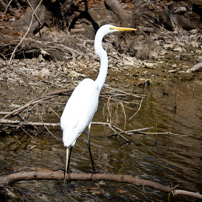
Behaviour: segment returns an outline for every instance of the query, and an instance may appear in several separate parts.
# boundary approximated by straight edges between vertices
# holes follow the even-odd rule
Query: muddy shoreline
[[[107,51],[109,59],[109,68],[106,81],[106,85],[116,88],[124,88],[132,90],[135,88],[143,87],[147,85],[153,86],[158,85],[166,85],[169,83],[177,83],[186,81],[195,82],[201,82],[201,72],[191,73],[186,72],[196,64],[202,62],[202,41],[200,40],[201,34],[195,29],[180,35],[175,34],[162,36],[156,34],[152,35],[150,44],[138,46],[139,36],[133,44],[139,49],[139,58],[150,57],[150,59],[140,59],[124,54],[118,53],[111,43],[116,43],[117,35],[107,39],[103,45]],[[66,49],[67,55],[63,57],[63,61],[59,60],[47,60],[43,52],[36,58],[28,59],[12,59],[10,66],[8,61],[0,60],[1,73],[0,77],[1,85],[1,111],[10,111],[19,104],[17,100],[23,100],[25,102],[34,97],[56,90],[68,88],[77,85],[79,81],[87,77],[95,79],[99,71],[99,58],[94,54],[93,43],[80,35],[76,35],[79,41],[64,32],[56,33],[58,32],[51,33],[46,30],[45,34],[52,38],[58,36],[55,48],[63,46],[71,45],[72,51],[76,51],[74,56]],[[60,39],[64,37],[68,38],[68,44],[59,43]],[[148,46],[154,47],[150,49],[152,57],[145,53]],[[22,90],[26,94],[20,96]],[[59,53],[56,49],[55,56]],[[12,94],[12,99],[7,95]],[[47,45],[47,49],[51,46]],[[143,55],[140,55],[141,50]],[[3,100],[7,100],[5,103]]]

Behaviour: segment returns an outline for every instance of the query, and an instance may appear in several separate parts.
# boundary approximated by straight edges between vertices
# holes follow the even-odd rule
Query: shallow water
[[[166,185],[179,186],[177,188],[197,192],[202,192],[202,102],[201,98],[202,92],[202,82],[196,79],[193,81],[166,83],[163,85],[147,86],[136,89],[140,93],[146,95],[140,110],[135,117],[125,125],[127,130],[142,128],[153,127],[153,129],[147,131],[143,134],[134,134],[128,137],[123,135],[131,141],[126,144],[124,140],[119,137],[108,137],[114,133],[107,126],[92,125],[91,136],[91,148],[97,170],[117,174],[128,174],[142,178],[156,181]],[[16,201],[128,201],[167,201],[168,195],[164,193],[150,188],[112,182],[72,182],[66,185],[59,181],[23,181],[14,184],[20,191],[16,192],[20,198]],[[64,169],[65,163],[65,149],[62,142],[58,141],[50,135],[39,135],[35,137],[26,135],[16,134],[18,135],[9,135],[1,138],[0,144],[1,148],[0,155],[1,174],[5,174],[18,171],[41,169],[48,169],[53,170]],[[70,168],[72,172],[91,172],[90,161],[87,146],[87,134],[86,131],[79,138],[73,151]],[[112,123],[124,129],[124,116],[122,107],[116,103],[112,107]],[[103,96],[100,100],[99,108],[93,120],[106,122],[107,114],[105,106],[107,101]],[[125,104],[125,108],[127,120],[138,110],[138,105],[132,104]],[[175,201],[197,201],[196,199],[188,197],[177,196]],[[62,138],[62,132],[56,128],[52,131],[57,137]],[[59,118],[55,118],[54,122],[59,122]],[[131,95],[126,100],[131,101]],[[117,96],[116,99],[122,99]]]

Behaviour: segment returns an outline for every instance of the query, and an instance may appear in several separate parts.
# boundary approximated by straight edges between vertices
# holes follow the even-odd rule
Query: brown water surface
[[[135,117],[130,120],[126,126],[127,130],[142,128],[153,127],[154,128],[141,134],[134,134],[130,136],[123,135],[130,140],[129,144],[119,137],[108,137],[114,134],[107,126],[92,125],[91,136],[92,151],[97,171],[138,176],[139,178],[153,180],[168,185],[178,186],[178,188],[196,192],[202,192],[202,101],[201,97],[202,93],[202,80],[197,79],[191,81],[171,82],[166,82],[149,86],[137,87],[130,85],[128,90],[131,92],[136,91],[140,94],[146,95],[140,110]],[[102,181],[98,182],[71,182],[65,185],[60,181],[22,181],[14,184],[18,188],[17,195],[21,197],[17,201],[119,201],[167,201],[168,195],[164,193],[150,188],[133,186],[133,185]],[[27,171],[37,169],[48,169],[53,170],[64,169],[65,163],[65,149],[62,142],[60,142],[50,135],[38,134],[36,137],[27,135],[15,134],[4,137],[0,137],[0,156],[1,174],[6,174],[19,171]],[[90,162],[87,145],[87,134],[85,131],[79,138],[73,151],[70,168],[72,172],[91,172]],[[113,107],[112,123],[124,129],[124,115],[122,107],[118,104],[114,103]],[[106,108],[103,110],[107,100],[101,96],[98,111],[95,116],[93,121],[107,121]],[[138,104],[125,104],[125,110],[128,120],[138,109]],[[177,196],[175,201],[197,201],[196,199],[187,197]],[[55,128],[52,132],[61,139],[63,134],[59,128]],[[59,118],[55,117],[53,121],[51,116],[46,122],[59,122]],[[125,101],[134,101],[134,97],[128,96]],[[61,114],[64,106],[59,106],[59,114]],[[124,99],[117,96],[117,100]]]

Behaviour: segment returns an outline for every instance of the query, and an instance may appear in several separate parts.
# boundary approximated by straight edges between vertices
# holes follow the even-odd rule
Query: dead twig
[[[143,131],[153,129],[153,127],[147,127],[147,128],[133,129],[134,130],[123,131],[129,134],[140,133]]]
[[[0,118],[0,124],[11,124],[21,126],[26,125],[39,126],[43,126],[47,125],[45,126],[59,127],[60,125],[60,123],[48,123],[42,122],[44,123],[38,122],[28,122],[20,121],[10,120],[2,118],[1,120]]]
[[[124,116],[124,130],[125,132],[126,124],[126,117],[127,119],[124,106],[122,101],[121,100],[120,104],[123,110]]]
[[[109,121],[111,125],[111,118],[110,105],[111,96],[110,95],[107,101],[107,111],[109,115]]]
[[[0,112],[0,115],[6,115],[10,113],[11,112]]]
[[[110,99],[111,101],[115,101],[116,102],[120,100],[121,99],[113,98],[114,97],[120,96],[124,97],[126,95],[122,94],[118,94],[114,95],[114,94],[110,96],[111,98]],[[123,100],[119,101],[121,102],[128,105],[132,103],[136,103],[136,102],[136,100],[131,101],[131,102]],[[110,97],[101,94],[100,97],[107,99]],[[127,108],[131,110],[133,109],[130,107],[125,106],[125,108]],[[138,105],[140,103],[138,102],[137,102]]]
[[[140,102],[138,110],[129,118],[128,122],[138,113],[141,108],[142,104],[144,98],[142,98]]]
[[[180,136],[188,137],[190,135],[182,135],[173,133],[168,131],[169,132],[144,132],[144,134],[149,135],[167,135]]]
[[[10,66],[13,56],[14,58],[15,53],[17,49],[20,45],[24,39],[27,35],[31,27],[33,22],[33,18],[36,12],[43,0],[41,0],[37,6],[32,14],[32,15],[31,19],[30,24],[26,32],[20,41],[14,49],[9,60],[9,63],[8,63]]]
[[[55,110],[53,110],[49,105],[49,109],[59,118],[61,117],[58,115],[58,112],[57,114]]]
[[[108,126],[111,130],[113,130],[116,135],[118,135],[128,143],[130,141],[122,135],[120,134],[121,133],[116,130],[117,129],[120,131],[124,132],[124,131],[117,127],[110,124],[111,123],[103,122],[92,122],[92,124],[97,125],[104,125]]]
[[[134,94],[123,91],[122,90],[113,88],[105,85],[105,88],[116,91],[122,93],[127,94],[125,95],[130,95],[134,97],[141,98],[145,97],[146,95],[141,96],[139,95]]]
[[[47,127],[45,123],[44,126],[49,133],[56,139],[59,141],[61,141],[61,139],[57,138]]]
[[[24,132],[26,134],[30,137],[32,138],[32,137],[22,126],[21,128]]]
[[[6,8],[4,12],[3,13],[3,14],[7,13],[7,11],[10,5],[13,0],[10,0],[9,3],[8,3]]]
[[[27,0],[28,3],[30,7],[33,11],[34,12],[35,12],[34,15],[36,18],[39,24],[40,26],[41,24],[41,23],[37,15],[36,16],[36,12],[34,10],[34,9],[29,0]]]

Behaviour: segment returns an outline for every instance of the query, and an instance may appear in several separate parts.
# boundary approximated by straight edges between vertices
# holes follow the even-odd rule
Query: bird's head
[[[108,24],[105,24],[107,25],[103,25],[102,27],[99,28],[101,29],[97,30],[101,32],[105,34],[104,35],[119,31],[135,31],[137,30],[133,28],[119,27]]]
[[[103,37],[108,34],[119,31],[136,31],[136,29],[132,28],[121,27],[117,27],[109,24],[106,24],[99,28],[96,34],[95,39],[95,43],[94,45],[96,54],[100,56],[103,54],[102,42]]]

